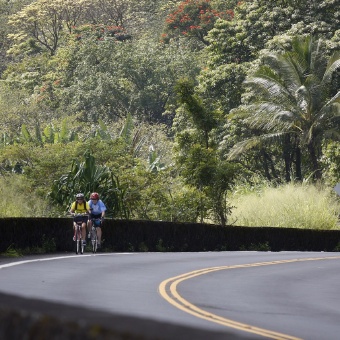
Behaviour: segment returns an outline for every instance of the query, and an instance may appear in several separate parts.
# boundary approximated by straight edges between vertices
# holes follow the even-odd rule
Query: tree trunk
[[[262,147],[261,151],[262,159],[263,159],[262,163],[264,170],[266,178],[270,181],[271,180],[271,176],[270,173],[267,159],[265,150]]]
[[[272,178],[278,178],[275,167],[275,164],[270,154],[269,154],[264,150],[266,149],[262,149],[262,152],[261,150],[264,160],[264,165],[266,173],[268,180],[272,180]]]
[[[290,182],[291,180],[291,175],[290,177],[291,171],[291,156],[290,158],[291,144],[290,136],[291,135],[287,134],[284,139],[283,150],[283,155],[285,167],[285,178],[286,182]]]
[[[221,225],[222,227],[226,226],[227,220],[226,216],[226,212],[224,208],[222,203],[220,202],[221,201],[217,202],[216,212],[219,217]]]
[[[295,170],[296,174],[296,178],[298,181],[302,181],[302,169],[301,165],[302,163],[301,150],[299,146],[297,145],[295,150],[296,158]]]
[[[308,145],[309,156],[312,164],[313,172],[313,178],[316,180],[320,180],[322,177],[322,171],[319,166],[318,159],[316,153],[316,149],[314,141],[316,139],[312,138]]]

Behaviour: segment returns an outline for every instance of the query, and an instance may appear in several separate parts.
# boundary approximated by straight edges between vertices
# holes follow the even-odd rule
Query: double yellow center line
[[[289,340],[301,340],[300,338],[253,326],[228,319],[206,311],[196,306],[185,299],[178,293],[177,286],[184,281],[195,277],[213,272],[224,270],[229,270],[233,269],[264,266],[291,263],[297,262],[314,261],[340,259],[340,256],[333,256],[331,257],[307,258],[284,260],[246,264],[227,266],[214,267],[197,270],[164,280],[159,286],[159,293],[164,299],[177,308],[185,312],[195,316],[224,326],[259,335],[272,339]]]

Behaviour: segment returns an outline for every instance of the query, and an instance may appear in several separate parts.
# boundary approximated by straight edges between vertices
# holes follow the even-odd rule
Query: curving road
[[[264,252],[206,252],[202,253],[119,253],[74,256],[68,255],[29,257],[16,260],[0,258],[0,293],[4,293],[85,307],[106,312],[134,316],[206,330],[214,331],[218,334],[232,334],[250,339],[275,339],[338,340],[340,336],[340,253]]]

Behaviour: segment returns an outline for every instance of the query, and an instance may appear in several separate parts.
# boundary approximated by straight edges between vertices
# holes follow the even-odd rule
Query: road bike
[[[102,221],[100,218],[94,218],[96,219],[92,219],[91,237],[92,251],[94,253],[98,252],[97,251],[98,245],[98,241],[97,228],[100,227],[101,227]]]
[[[82,224],[84,221],[84,216],[89,216],[86,214],[73,214],[73,220],[76,224],[75,237],[74,235],[75,246],[75,250],[76,254],[83,254],[84,250],[84,244],[82,236]]]

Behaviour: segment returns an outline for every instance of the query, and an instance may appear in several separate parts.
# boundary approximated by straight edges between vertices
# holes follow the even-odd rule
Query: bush
[[[0,190],[3,198],[0,202],[0,217],[24,217],[47,216],[51,216],[51,210],[55,208],[53,207],[51,209],[49,200],[44,200],[32,191],[31,185],[27,179],[22,175],[18,174],[14,174],[0,177]]]

